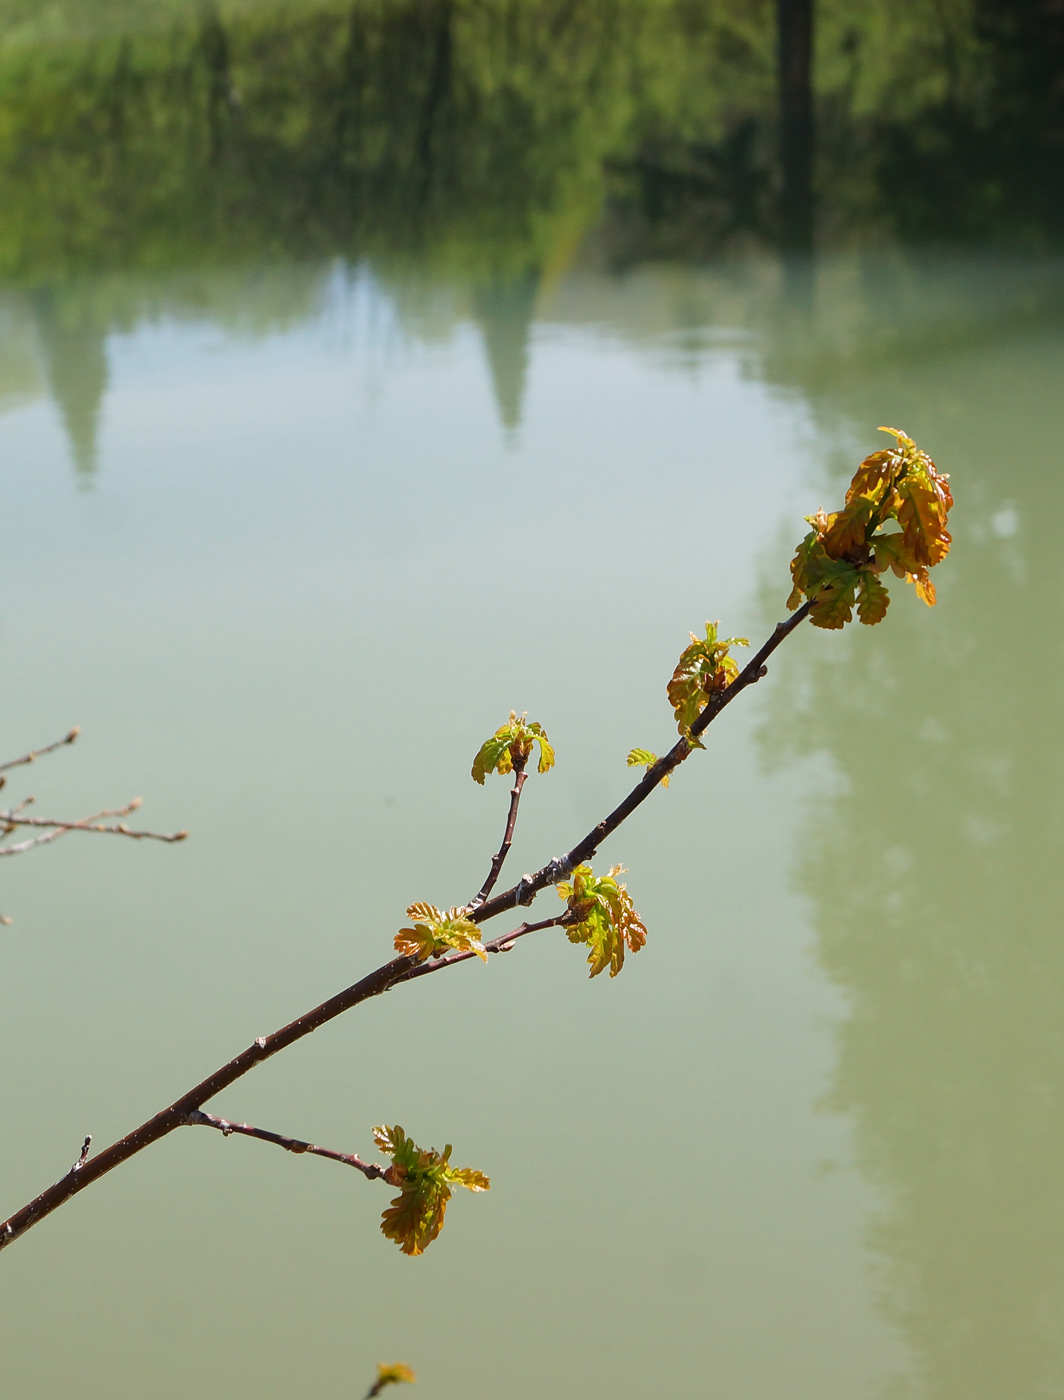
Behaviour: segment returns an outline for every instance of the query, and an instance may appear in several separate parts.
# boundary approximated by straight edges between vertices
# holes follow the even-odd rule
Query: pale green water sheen
[[[62,1174],[88,1131],[104,1146],[248,1043],[384,961],[409,900],[462,903],[480,883],[506,814],[505,784],[469,781],[472,753],[513,706],[544,722],[559,752],[556,772],[529,780],[510,868],[516,877],[572,843],[628,790],[630,746],[664,749],[674,732],[663,688],[688,632],[710,618],[759,640],[784,613],[788,559],[807,512],[831,503],[884,422],[907,428],[953,478],[955,544],[931,612],[897,586],[885,625],[840,636],[801,629],[758,690],[726,713],[700,754],[602,850],[600,862],[622,861],[651,940],[616,981],[587,981],[582,956],[555,929],[504,957],[419,982],[347,1014],[226,1092],[213,1110],[368,1156],[372,1124],[391,1121],[492,1175],[491,1194],[454,1200],[443,1235],[422,1259],[404,1259],[377,1231],[387,1191],[338,1166],[192,1128],[173,1134],[64,1207],[0,1258],[0,1388],[6,1400],[169,1400],[362,1394],[380,1358],[414,1365],[419,1400],[693,1396],[714,1400],[1019,1400],[1064,1392],[1064,956],[1059,915],[1064,834],[1060,729],[1064,592],[1056,510],[1064,487],[1056,416],[1064,358],[1064,263],[897,255],[834,258],[788,280],[772,258],[611,274],[589,253],[542,283],[477,290],[416,265],[274,264],[267,270],[86,276],[51,292],[5,292],[0,322],[5,757],[82,724],[78,746],[11,776],[7,792],[70,815],[144,793],[144,823],[194,833],[175,849],[77,836],[4,865],[0,943],[0,1216]]]

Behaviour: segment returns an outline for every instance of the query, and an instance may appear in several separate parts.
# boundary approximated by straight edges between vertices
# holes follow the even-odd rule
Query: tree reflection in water
[[[814,905],[819,961],[848,999],[829,1107],[853,1117],[860,1169],[882,1191],[882,1208],[868,1239],[880,1271],[882,1307],[903,1331],[922,1379],[912,1393],[956,1400],[1059,1394],[1064,1378],[1064,1176],[1064,1032],[1061,1021],[1064,956],[1059,910],[1064,893],[1064,774],[1058,735],[1064,688],[1064,574],[1052,536],[1063,483],[1050,413],[1064,363],[1060,318],[1064,270],[1056,266],[1037,297],[1033,284],[993,312],[979,325],[980,279],[958,267],[954,340],[941,296],[923,339],[903,312],[918,301],[919,278],[901,278],[894,297],[854,296],[847,353],[836,335],[809,358],[808,391],[823,425],[840,437],[883,416],[918,430],[956,485],[956,545],[935,613],[905,597],[874,636],[854,628],[841,649],[806,635],[804,653],[782,659],[762,731],[766,753],[816,756],[830,775],[829,792],[810,801],[798,846],[797,880]],[[1000,265],[986,269],[986,292],[1008,271]],[[796,369],[793,344],[776,362]]]

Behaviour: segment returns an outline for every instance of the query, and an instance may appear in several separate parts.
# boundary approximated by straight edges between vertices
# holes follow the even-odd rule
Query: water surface
[[[59,219],[27,175],[0,251],[0,444],[6,584],[0,608],[5,755],[83,725],[78,745],[8,780],[45,810],[77,815],[143,792],[145,822],[193,834],[176,848],[76,837],[5,865],[0,949],[1,1215],[62,1174],[90,1130],[100,1146],[127,1131],[242,1047],[384,961],[409,901],[464,902],[480,884],[506,814],[505,784],[469,781],[472,753],[514,706],[545,723],[559,768],[528,783],[510,869],[516,876],[570,845],[628,790],[627,750],[671,742],[665,684],[688,632],[712,618],[756,641],[783,615],[789,556],[808,512],[831,503],[884,422],[910,430],[954,479],[956,541],[931,612],[897,586],[885,625],[840,636],[803,629],[697,756],[601,852],[620,863],[651,938],[616,981],[588,981],[582,955],[553,930],[492,961],[410,985],[327,1026],[218,1098],[214,1111],[368,1155],[372,1124],[394,1122],[492,1176],[492,1193],[453,1202],[444,1234],[423,1259],[403,1259],[376,1229],[387,1191],[338,1166],[189,1128],[158,1144],[56,1213],[2,1257],[0,1335],[5,1395],[17,1400],[363,1393],[377,1359],[408,1360],[427,1398],[687,1394],[736,1400],[985,1400],[1061,1393],[1064,1195],[1060,1182],[1061,611],[1055,406],[1064,362],[1064,264],[1050,254],[841,249],[792,267],[745,235],[667,258],[632,210],[603,199],[600,159],[550,166],[524,205],[520,170],[506,199],[479,205],[442,176],[416,227],[408,202],[347,225],[295,161],[275,208],[254,203],[268,165],[216,166],[207,140],[156,185],[76,183],[74,146],[51,151],[76,207]],[[116,189],[127,198],[124,248],[110,238]],[[244,191],[250,216],[210,203],[218,189]],[[521,147],[526,155],[566,148],[555,127]],[[96,115],[126,110],[105,84]],[[128,78],[129,103],[157,90]]]

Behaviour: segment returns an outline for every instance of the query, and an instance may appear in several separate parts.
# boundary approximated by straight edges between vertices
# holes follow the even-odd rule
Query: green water
[[[224,1093],[212,1110],[368,1156],[374,1123],[392,1122],[492,1176],[491,1194],[454,1200],[443,1235],[422,1259],[403,1259],[376,1228],[388,1191],[339,1166],[190,1127],[139,1155],[30,1232],[0,1258],[0,1391],[7,1400],[363,1395],[378,1359],[409,1362],[424,1400],[679,1395],[719,1400],[1015,1400],[1064,1394],[1064,1244],[1060,717],[1064,597],[1054,504],[1064,488],[1056,419],[1064,360],[1064,261],[1047,252],[920,251],[888,238],[826,248],[812,267],[784,266],[759,230],[717,217],[737,199],[659,210],[601,171],[647,115],[625,109],[608,131],[547,124],[489,152],[469,186],[395,154],[355,163],[360,199],[340,207],[334,150],[317,185],[295,116],[216,152],[171,90],[134,43],[128,99],[162,115],[130,156],[109,126],[95,167],[75,139],[84,111],[29,100],[84,67],[84,49],[34,47],[17,25],[2,54],[0,154],[11,194],[0,214],[3,756],[83,726],[77,746],[10,775],[5,797],[36,793],[41,814],[78,815],[143,794],[145,825],[193,832],[178,848],[76,836],[3,865],[0,943],[0,1216],[64,1173],[88,1131],[105,1146],[248,1044],[385,960],[410,900],[460,904],[480,885],[506,815],[506,784],[469,781],[472,753],[514,706],[545,723],[559,767],[528,782],[510,869],[516,877],[572,844],[628,790],[627,750],[671,742],[665,683],[690,630],[710,618],[759,640],[783,614],[789,556],[809,511],[831,503],[884,422],[908,429],[953,477],[955,541],[932,612],[897,586],[885,625],[835,636],[803,628],[692,761],[601,852],[620,863],[651,938],[616,981],[595,980],[557,929],[524,941],[513,954],[404,987],[335,1021]],[[79,88],[93,122],[126,110],[107,86]],[[478,204],[475,183],[508,168],[513,183]],[[468,111],[441,130],[480,140]]]

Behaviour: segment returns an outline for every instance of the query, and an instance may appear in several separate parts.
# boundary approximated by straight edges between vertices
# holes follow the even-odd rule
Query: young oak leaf
[[[851,620],[855,602],[860,622],[871,625],[883,620],[890,598],[880,576],[887,568],[914,584],[919,597],[932,606],[936,595],[927,571],[947,556],[952,541],[946,526],[953,500],[947,477],[938,472],[930,456],[900,429],[880,428],[896,438],[896,446],[870,455],[858,467],[846,496],[844,510],[807,517],[813,529],[799,545],[791,565],[793,586],[787,607],[793,611],[806,598],[813,603],[809,619],[819,627],[840,628]],[[900,534],[880,534],[888,520],[895,520],[903,527]]]
[[[468,1168],[454,1168],[450,1166],[451,1145],[447,1145],[443,1153],[420,1148],[396,1125],[375,1127],[373,1133],[377,1149],[394,1159],[384,1179],[401,1190],[382,1215],[381,1232],[399,1245],[403,1253],[412,1256],[421,1254],[441,1231],[452,1185],[459,1185],[475,1192],[490,1190],[490,1179],[481,1172]]]
[[[395,936],[394,947],[398,953],[424,961],[447,951],[474,952],[482,961],[487,962],[487,954],[480,939],[478,925],[467,917],[467,908],[455,907],[445,912],[425,902],[416,902],[407,907],[408,917],[415,921],[413,927],[401,928]]]
[[[888,591],[875,572],[867,569],[860,571],[857,595],[857,612],[861,622],[870,625],[877,623],[885,616],[890,601]]]
[[[591,867],[585,864],[574,868],[571,881],[558,884],[558,894],[569,904],[563,925],[570,942],[588,946],[589,977],[595,977],[608,967],[612,979],[623,967],[626,947],[634,954],[646,944],[647,930],[635,910],[625,885],[618,883],[615,877],[624,870],[619,864],[612,867],[608,876],[595,877]]]
[[[658,756],[649,750],[635,748],[630,751],[627,758],[627,766],[642,766],[648,768],[658,761]],[[660,786],[668,788],[671,775],[667,773],[661,780]]]
[[[539,722],[528,722],[524,713],[520,718],[511,710],[509,721],[498,729],[492,737],[485,741],[474,760],[471,775],[478,784],[483,785],[488,774],[494,771],[504,776],[514,770],[523,771],[535,744],[539,744],[539,759],[537,771],[542,775],[555,765],[555,752]]]
[[[928,567],[914,558],[903,534],[895,532],[884,535],[876,535],[872,541],[875,556],[874,571],[880,574],[889,568],[899,577],[913,583],[918,596],[930,606],[935,604],[935,590],[928,574]]]
[[[732,646],[749,646],[746,638],[718,638],[717,631],[719,624],[707,622],[705,639],[690,632],[691,642],[682,653],[667,688],[668,699],[673,708],[680,734],[690,737],[690,728],[712,697],[726,689],[739,674],[738,663],[728,654]]]

